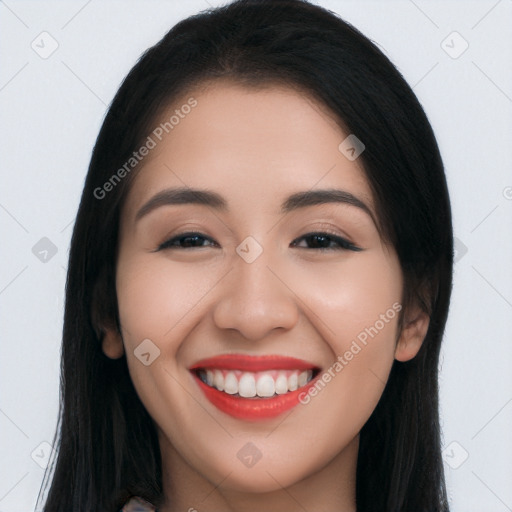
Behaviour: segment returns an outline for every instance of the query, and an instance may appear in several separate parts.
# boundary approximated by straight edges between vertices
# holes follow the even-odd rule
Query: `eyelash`
[[[305,239],[313,237],[322,237],[329,238],[331,242],[337,243],[338,247],[330,247],[304,248],[310,250],[328,251],[341,250],[362,251],[363,249],[358,247],[344,238],[327,231],[320,231],[307,233],[296,239],[292,243],[296,247],[296,242]],[[157,251],[168,249],[181,249],[185,250],[204,247],[206,246],[181,247],[174,243],[187,238],[201,238],[217,244],[214,240],[209,237],[197,232],[185,232],[167,240],[160,244],[156,250]]]

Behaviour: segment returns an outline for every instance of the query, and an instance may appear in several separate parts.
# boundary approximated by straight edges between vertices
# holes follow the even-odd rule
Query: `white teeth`
[[[256,384],[254,375],[248,373],[244,373],[240,379],[238,386],[239,389],[238,392],[240,396],[248,398],[256,396]]]
[[[288,383],[286,375],[284,373],[280,373],[277,378],[275,382],[275,392],[278,394],[284,394],[288,392]]]
[[[225,390],[224,389],[224,378],[222,372],[219,370],[215,370],[214,373],[214,384],[217,389],[221,391]]]
[[[239,394],[239,396],[246,398],[260,397],[267,398],[277,395],[282,395],[295,390],[307,384],[312,378],[313,374],[313,370],[274,370],[266,372],[243,372],[239,370],[234,370],[230,371],[218,369],[207,369],[202,371],[200,377],[206,384],[219,390],[231,395]]]
[[[238,393],[238,387],[239,389],[238,381],[234,373],[232,372],[228,372],[225,377],[224,382],[224,391],[229,394],[234,394]]]
[[[258,380],[256,386],[256,392],[258,396],[263,397],[272,397],[275,393],[275,386],[274,379],[269,375],[262,375]]]
[[[297,374],[293,373],[288,378],[288,387],[289,391],[295,391],[298,387],[298,378]]]

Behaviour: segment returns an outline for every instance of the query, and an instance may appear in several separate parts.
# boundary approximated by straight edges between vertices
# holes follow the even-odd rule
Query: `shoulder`
[[[155,507],[150,503],[137,496],[133,496],[127,501],[120,512],[157,512]]]

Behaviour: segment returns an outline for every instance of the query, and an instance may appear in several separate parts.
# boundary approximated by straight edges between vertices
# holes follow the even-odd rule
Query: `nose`
[[[261,340],[277,330],[288,330],[294,327],[298,321],[299,313],[296,297],[284,278],[269,265],[264,252],[257,260],[251,263],[247,263],[239,257],[235,263],[235,267],[226,277],[224,281],[220,299],[216,304],[213,315],[213,320],[218,328],[236,330],[245,338],[252,341]]]

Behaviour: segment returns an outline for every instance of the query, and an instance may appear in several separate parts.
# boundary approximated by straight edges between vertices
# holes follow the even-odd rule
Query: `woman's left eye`
[[[293,241],[291,246],[309,249],[330,250],[344,250],[359,251],[363,250],[344,238],[330,233],[320,232],[308,233]],[[306,241],[306,246],[296,243],[299,241]]]

